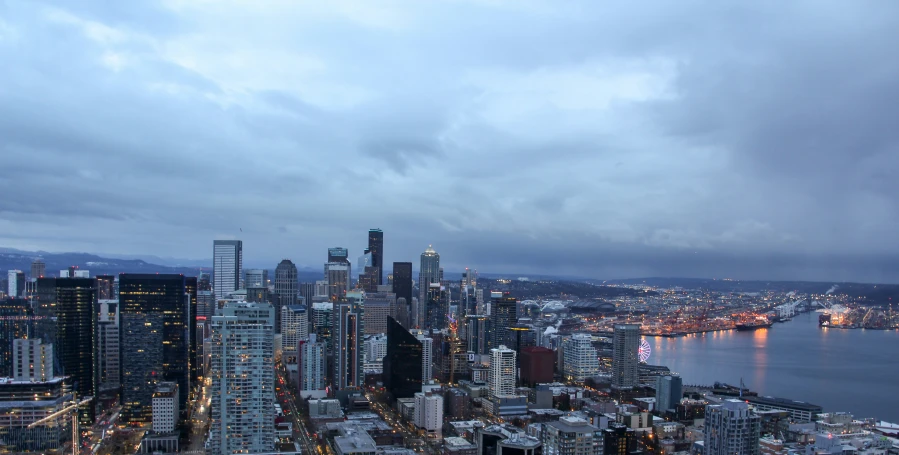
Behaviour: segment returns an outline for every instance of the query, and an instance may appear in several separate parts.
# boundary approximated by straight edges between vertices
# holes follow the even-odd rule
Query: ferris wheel
[[[641,363],[646,363],[649,358],[651,354],[651,348],[649,344],[646,339],[642,339],[638,351],[638,358]]]

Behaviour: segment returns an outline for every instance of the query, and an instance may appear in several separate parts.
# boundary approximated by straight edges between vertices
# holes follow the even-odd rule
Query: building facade
[[[186,278],[179,274],[119,274],[120,363],[122,386],[122,419],[129,423],[152,423],[152,397],[157,383],[165,381],[178,383],[179,392],[179,409],[186,410],[191,381],[191,371],[192,363],[190,341],[196,319],[190,314],[191,297]]]
[[[226,302],[219,315],[212,317],[211,361],[212,395],[210,442],[211,453],[217,455],[222,454],[268,452],[273,451],[275,438],[274,425],[274,330],[274,308],[268,303]]]
[[[28,381],[45,382],[50,380],[54,377],[53,362],[54,364],[53,349],[53,345],[49,343],[43,343],[40,338],[33,339],[15,339],[13,342],[13,379],[19,381]]]
[[[56,317],[55,328],[55,337],[50,337],[45,340],[54,344],[53,350],[55,358],[61,368],[54,374],[70,377],[73,391],[80,397],[98,396],[99,376],[95,367],[96,363],[95,353],[97,325],[97,304],[95,280],[88,278],[38,278],[38,293],[41,300],[55,303],[51,314]],[[84,421],[93,420],[93,407],[91,405],[82,416]]]
[[[555,352],[551,349],[543,347],[530,346],[521,349],[520,358],[520,372],[522,385],[528,387],[534,387],[536,384],[553,382],[554,374]]]
[[[243,277],[242,256],[242,241],[238,240],[214,240],[213,265],[213,286],[217,301],[224,298],[229,294],[241,288],[241,278]]]
[[[491,349],[491,359],[488,382],[491,397],[514,395],[515,390],[516,372],[516,352],[502,344],[497,348]]]
[[[516,342],[515,335],[511,328],[517,325],[517,307],[518,303],[517,299],[507,293],[491,298],[489,337],[488,349],[492,349],[501,345],[510,346],[515,346]]]
[[[682,377],[674,375],[666,375],[657,377],[656,388],[656,404],[657,408],[660,412],[664,412],[668,410],[675,410],[683,397],[682,384]]]
[[[325,343],[317,341],[316,335],[314,333],[310,335],[308,340],[300,340],[298,350],[298,368],[299,372],[298,381],[300,396],[304,397],[311,396],[322,397],[327,386],[327,348]]]
[[[419,304],[418,308],[413,311],[415,320],[414,326],[417,328],[425,327],[427,323],[428,312],[427,303],[428,291],[432,283],[440,283],[440,277],[439,254],[429,245],[427,249],[421,255],[420,259],[419,280],[418,279],[419,293],[418,300]]]
[[[275,267],[274,292],[273,302],[275,303],[275,310],[280,313],[281,308],[297,304],[299,292],[298,285],[298,274],[297,269],[294,263],[288,259],[284,259]],[[303,302],[308,307],[312,302],[311,297]]]
[[[413,288],[414,286],[412,274],[412,262],[393,262],[392,284],[392,288],[397,300],[397,306],[404,305],[404,314],[408,316],[404,319],[396,319],[400,324],[407,328],[411,328],[410,321],[407,319],[413,314],[413,310],[411,306],[413,302]]]
[[[582,382],[589,378],[599,375],[599,364],[596,350],[592,345],[592,337],[586,334],[575,334],[564,339],[563,343],[564,369],[563,374],[568,381]]]
[[[577,417],[565,416],[556,421],[548,422],[544,425],[543,440],[543,449],[544,455],[603,455],[603,436],[601,431],[586,420]]]
[[[719,405],[710,405],[706,407],[703,455],[759,455],[760,451],[759,443],[760,433],[760,417],[751,411],[748,403],[741,400],[730,399]]]
[[[419,392],[414,395],[415,402],[414,421],[415,426],[424,430],[429,437],[435,438],[439,438],[442,432],[444,405],[443,397],[439,393]]]
[[[613,388],[622,389],[632,389],[638,385],[638,352],[641,338],[640,325],[634,324],[618,324],[614,326],[613,343],[613,360],[612,365],[613,369],[612,374],[611,384]]]
[[[289,370],[291,365],[295,366],[298,365],[297,354],[300,341],[308,339],[309,335],[309,319],[307,315],[307,308],[303,305],[288,305],[280,308],[281,317],[280,319],[282,339],[282,358]]]
[[[422,390],[423,376],[423,349],[421,341],[413,335],[393,318],[388,318],[387,342],[385,356],[383,362],[383,379],[385,388],[391,395],[391,401],[400,398],[413,398],[414,394]]]

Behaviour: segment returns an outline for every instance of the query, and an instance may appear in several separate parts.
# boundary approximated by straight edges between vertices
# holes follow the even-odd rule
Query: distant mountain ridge
[[[141,259],[129,259],[104,257],[93,254],[72,252],[60,253],[54,253],[43,251],[25,251],[8,248],[0,248],[0,271],[19,269],[29,276],[32,262],[37,258],[41,258],[46,265],[46,276],[58,276],[60,270],[73,266],[90,271],[91,275],[129,273],[178,273],[190,276],[195,276],[201,271],[208,271],[209,267],[185,266],[170,266],[150,263]]]

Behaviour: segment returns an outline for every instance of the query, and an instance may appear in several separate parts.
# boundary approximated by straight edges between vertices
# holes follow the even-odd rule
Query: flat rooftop
[[[803,410],[813,412],[821,412],[823,408],[821,406],[809,403],[789,399],[766,396],[745,396],[744,399],[750,403],[765,405],[775,407],[781,407],[787,409],[792,409]]]

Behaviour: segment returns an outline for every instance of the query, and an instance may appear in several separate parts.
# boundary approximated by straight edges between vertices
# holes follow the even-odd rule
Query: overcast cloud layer
[[[880,281],[899,282],[899,58],[899,2],[645,2],[427,1],[395,2],[241,1],[0,2],[0,247],[199,258],[211,257],[213,238],[242,238],[247,264],[273,267],[282,257],[319,268],[329,246],[349,246],[352,259],[362,252],[368,227],[383,228],[388,261],[412,260],[431,242],[449,271],[468,266],[487,272],[570,274],[599,278],[670,276]]]

